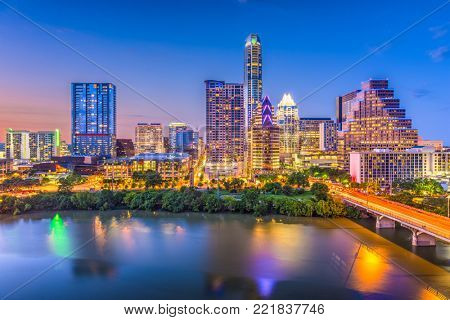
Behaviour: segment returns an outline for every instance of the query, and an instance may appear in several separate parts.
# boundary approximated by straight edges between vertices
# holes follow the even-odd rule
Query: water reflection
[[[32,298],[59,299],[81,297],[104,299],[267,299],[326,299],[369,298],[434,299],[436,294],[416,278],[383,257],[394,250],[394,246],[385,245],[374,252],[325,219],[314,219],[267,217],[258,220],[251,216],[229,215],[141,213],[123,212],[90,212],[54,214],[31,220],[16,217],[16,223],[4,225],[0,222],[0,246],[6,250],[0,250],[0,263],[4,269],[0,276],[0,283],[12,288],[26,281],[22,273],[26,268],[28,278],[60,259],[54,257],[66,257],[83,244],[76,254],[17,294],[16,298]],[[447,288],[445,271],[420,260],[420,276],[426,273],[429,278],[442,279],[441,288]],[[420,259],[408,256],[407,265],[415,265]],[[373,238],[378,236],[366,230]],[[35,244],[42,246],[37,251]],[[81,281],[72,281],[74,277]]]
[[[111,263],[107,261],[98,260],[92,259],[82,259],[72,259],[72,266],[74,275],[83,277],[84,276],[89,277],[93,276],[110,277],[114,277],[116,274],[116,270],[115,266]]]
[[[48,238],[50,246],[52,252],[59,256],[65,257],[70,254],[71,250],[71,240],[67,230],[66,224],[62,218],[59,213],[56,213],[50,221],[49,237]]]

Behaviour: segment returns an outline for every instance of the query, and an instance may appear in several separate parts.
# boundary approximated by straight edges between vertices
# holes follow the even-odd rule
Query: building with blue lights
[[[72,109],[72,148],[73,155],[80,156],[90,156],[115,157],[116,123],[116,86],[110,83],[72,83],[71,91]]]

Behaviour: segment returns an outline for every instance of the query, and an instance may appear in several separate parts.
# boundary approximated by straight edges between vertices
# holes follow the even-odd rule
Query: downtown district
[[[250,184],[260,176],[284,174],[316,167],[345,170],[355,184],[375,184],[379,190],[391,190],[393,182],[427,178],[435,179],[444,186],[448,185],[450,174],[450,148],[445,148],[440,140],[422,140],[386,79],[371,79],[362,83],[361,87],[336,98],[336,119],[299,117],[299,108],[290,94],[284,94],[276,109],[268,97],[263,95],[263,64],[262,43],[258,34],[250,34],[246,40],[244,50],[244,83],[231,83],[215,80],[205,80],[206,129],[197,130],[176,119],[165,128],[160,122],[137,123],[134,140],[117,138],[116,103],[116,86],[111,83],[71,83],[71,146],[61,140],[59,130],[31,132],[27,130],[7,129],[6,144],[0,148],[0,178],[12,173],[35,172],[55,180],[72,172],[85,176],[98,177],[89,181],[98,181],[100,176],[111,181],[129,179],[136,172],[157,171],[168,186],[194,185],[198,187],[211,186],[226,179],[239,178]],[[97,189],[96,184],[91,182],[88,189]]]

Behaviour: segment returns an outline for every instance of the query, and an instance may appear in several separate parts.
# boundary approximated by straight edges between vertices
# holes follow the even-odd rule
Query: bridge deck
[[[450,219],[439,215],[421,210],[395,202],[391,201],[375,196],[344,188],[331,187],[334,192],[343,199],[373,211],[397,221],[407,226],[415,228],[420,231],[429,234],[449,243],[450,241]]]

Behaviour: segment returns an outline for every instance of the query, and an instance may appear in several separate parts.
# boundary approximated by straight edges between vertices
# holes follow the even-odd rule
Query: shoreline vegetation
[[[256,216],[262,216],[275,214],[298,217],[359,217],[358,211],[335,200],[328,195],[328,187],[321,183],[314,183],[308,191],[301,188],[291,188],[283,190],[276,188],[255,189],[251,188],[236,192],[229,192],[217,189],[201,190],[193,188],[183,187],[179,190],[165,189],[155,189],[139,191],[128,191],[122,190],[118,191],[104,190],[93,192],[68,192],[42,193],[24,198],[9,196],[0,196],[0,214],[15,215],[31,212],[50,210],[97,210],[101,211],[119,209],[156,211],[160,210],[175,213],[187,212],[228,213],[238,213]]]

